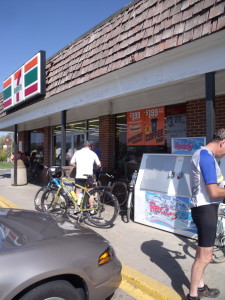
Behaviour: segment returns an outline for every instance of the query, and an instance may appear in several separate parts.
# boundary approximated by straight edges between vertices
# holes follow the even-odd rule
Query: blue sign
[[[206,138],[204,137],[187,137],[183,138],[172,138],[172,153],[175,154],[191,154],[195,152],[195,151],[203,146],[205,146],[206,142]]]

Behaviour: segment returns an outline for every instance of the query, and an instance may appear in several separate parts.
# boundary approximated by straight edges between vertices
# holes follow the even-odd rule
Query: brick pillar
[[[22,143],[22,152],[28,152],[28,131],[22,131],[18,133],[18,146],[21,141]]]
[[[206,108],[205,99],[197,99],[199,100],[188,101],[186,105],[187,111],[187,136],[189,137],[206,136]],[[221,96],[216,96],[215,101],[215,125],[216,129],[223,128],[225,128],[225,117],[224,119],[225,111],[225,95],[219,95]]]
[[[225,95],[220,95],[215,98],[215,125],[216,129],[225,128],[225,117],[224,119],[225,113]]]
[[[43,160],[44,165],[48,166],[49,167],[50,167],[51,157],[51,127],[45,127],[44,130],[44,162]]]
[[[104,116],[99,117],[99,142],[101,154],[101,159],[102,167],[105,171],[109,171],[110,170],[114,167],[115,159],[115,120],[114,115],[108,115]]]
[[[187,117],[187,136],[190,137],[197,137],[206,136],[206,114],[205,99],[197,99],[199,100],[188,101],[186,105]]]

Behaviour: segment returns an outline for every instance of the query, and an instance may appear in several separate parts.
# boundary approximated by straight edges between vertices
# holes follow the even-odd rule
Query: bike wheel
[[[56,192],[59,190],[55,189],[46,189],[43,194],[41,200],[41,205],[42,211],[50,213],[58,216],[62,216],[67,217],[67,207],[68,209],[67,202],[68,204],[67,196],[65,193],[63,196],[63,191],[62,193],[61,189],[59,193]]]
[[[43,194],[47,188],[48,187],[41,187],[36,193],[34,199],[34,206],[37,211],[42,211],[41,203],[41,199]]]
[[[115,220],[118,214],[119,210],[119,204],[116,198],[111,192],[100,189],[94,189],[89,191],[90,197],[87,193],[84,198],[84,204],[83,202],[84,209],[90,209],[90,211],[88,211],[84,212],[85,215],[91,223],[98,227],[102,227],[111,226]],[[94,207],[92,210],[90,207],[90,203],[89,203],[92,199]]]
[[[116,197],[118,201],[120,206],[124,205],[126,203],[127,199],[128,190],[127,189],[127,185],[123,182],[114,182],[112,186],[111,191]]]
[[[127,206],[127,223],[129,223],[131,218],[132,216],[133,218],[133,212],[134,214],[133,208],[134,210],[133,203],[133,192],[130,192],[128,197]]]
[[[212,261],[215,263],[220,263],[225,262],[225,246],[215,246],[213,252]]]

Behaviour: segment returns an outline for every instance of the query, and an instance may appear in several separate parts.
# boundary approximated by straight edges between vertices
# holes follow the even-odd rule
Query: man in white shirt
[[[84,146],[82,149],[75,152],[69,164],[76,167],[76,174],[75,179],[76,183],[82,186],[85,186],[88,177],[83,174],[89,175],[93,175],[93,166],[95,162],[96,167],[99,168],[101,167],[101,163],[97,155],[89,148],[91,148],[91,144],[87,141],[85,143],[84,141]],[[76,189],[77,198],[82,189],[77,188]],[[90,198],[89,204],[90,202],[90,207],[93,207],[93,203]]]

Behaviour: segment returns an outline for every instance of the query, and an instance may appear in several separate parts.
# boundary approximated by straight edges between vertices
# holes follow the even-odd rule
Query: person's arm
[[[225,188],[222,188],[220,187],[216,184],[207,184],[206,187],[208,194],[210,197],[211,198],[225,198]]]
[[[95,154],[95,162],[94,160],[95,164],[95,167],[96,169],[101,168],[101,163],[96,153]]]
[[[101,163],[100,163],[95,167],[97,168],[101,168]]]
[[[205,150],[202,150],[200,156],[200,167],[202,175],[203,176],[207,191],[210,198],[224,198],[225,196],[225,189],[218,186],[217,181],[216,169],[215,162],[214,158]]]
[[[74,154],[70,162],[70,165],[76,167],[76,158],[75,154]]]

